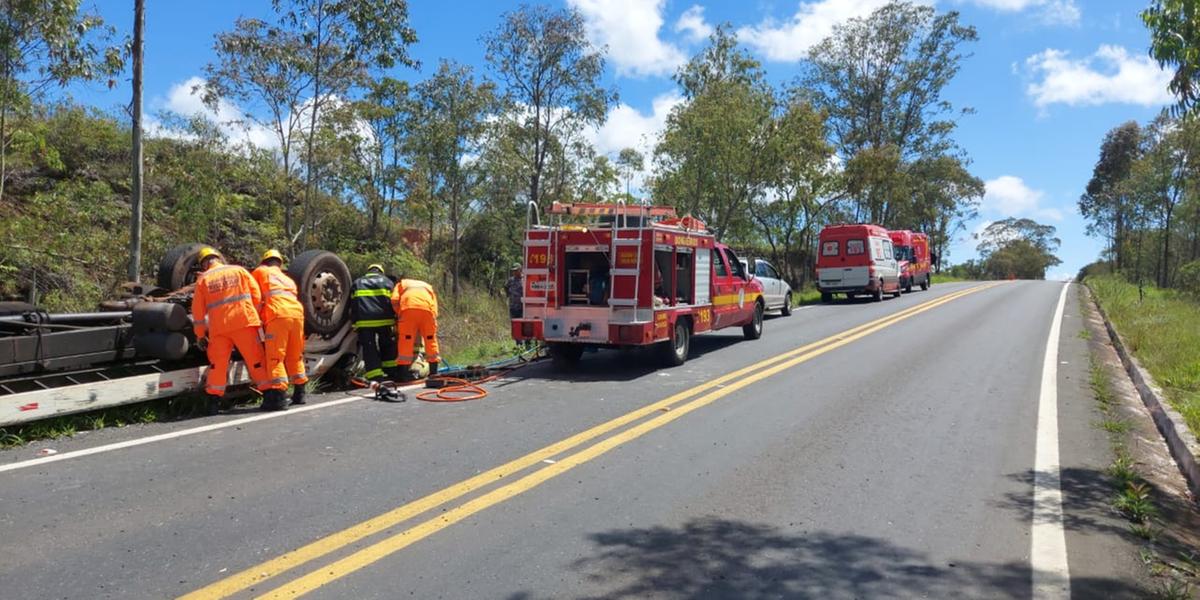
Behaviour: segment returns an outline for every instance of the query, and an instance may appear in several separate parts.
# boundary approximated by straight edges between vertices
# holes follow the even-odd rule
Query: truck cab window
[[[744,280],[749,279],[744,268],[743,267],[741,262],[733,251],[729,249],[725,249],[729,263],[734,275]]]
[[[728,277],[728,272],[725,265],[723,257],[722,258],[718,249],[712,249],[712,258],[716,277]]]

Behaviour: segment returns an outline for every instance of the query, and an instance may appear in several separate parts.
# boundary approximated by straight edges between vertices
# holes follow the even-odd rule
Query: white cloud
[[[693,42],[699,42],[709,37],[713,32],[713,27],[705,21],[704,14],[704,7],[699,5],[693,5],[680,15],[674,27],[674,31],[678,33],[684,33],[689,40]]]
[[[247,144],[261,148],[277,148],[279,144],[277,138],[269,129],[247,121],[242,111],[236,104],[224,99],[219,99],[216,108],[211,108],[203,103],[201,89],[206,82],[203,78],[194,76],[172,86],[162,104],[164,109],[187,118],[203,116],[215,122],[224,134],[235,144]],[[190,135],[184,132],[166,127],[157,118],[147,121],[147,135],[158,137],[171,137],[190,140]]]
[[[676,92],[670,92],[654,97],[650,114],[645,114],[626,104],[621,103],[611,109],[605,122],[601,127],[586,132],[588,139],[596,148],[599,153],[614,157],[623,149],[627,147],[635,148],[645,156],[647,167],[659,134],[664,129],[666,121],[672,109],[683,102],[683,98]],[[640,187],[645,173],[634,178],[635,186]]]
[[[782,22],[769,18],[754,26],[743,27],[738,30],[738,38],[762,54],[769,60],[779,62],[795,62],[805,58],[809,49],[830,35],[835,26],[852,18],[866,17],[891,0],[820,0],[801,3],[792,17]],[[920,4],[928,4],[933,0],[918,0]]]
[[[1048,220],[1061,221],[1063,217],[1061,210],[1051,207],[1042,207],[1041,203],[1045,196],[1043,191],[1030,188],[1020,177],[1005,175],[985,182],[986,191],[981,206],[987,213],[1002,217],[1029,217]],[[986,229],[986,223],[981,226]]]
[[[1028,10],[1036,10],[1041,22],[1048,24],[1064,24],[1073,25],[1078,24],[1081,17],[1081,12],[1074,0],[968,0],[973,4],[1004,12],[1022,12]]]
[[[659,32],[664,23],[663,12],[665,0],[568,0],[569,5],[579,10],[585,21],[589,36],[594,44],[608,46],[608,57],[613,61],[618,74],[636,76],[669,74],[685,61],[685,55],[679,48],[660,39]]]
[[[1124,47],[1103,44],[1093,55],[1079,59],[1072,59],[1066,50],[1048,49],[1026,59],[1025,64],[1037,80],[1028,85],[1026,91],[1040,109],[1053,104],[1065,104],[1071,106],[1086,106],[1112,103],[1141,105],[1152,107],[1170,103],[1172,98],[1167,88],[1171,76],[1147,56],[1133,56]]]

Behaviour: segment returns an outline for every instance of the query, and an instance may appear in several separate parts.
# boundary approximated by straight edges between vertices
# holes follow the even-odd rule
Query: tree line
[[[435,278],[443,272],[454,295],[466,281],[499,290],[509,263],[518,260],[527,207],[561,202],[651,199],[700,217],[726,242],[772,259],[798,287],[811,276],[816,232],[827,223],[868,221],[927,232],[937,253],[947,257],[951,240],[975,214],[984,184],[970,172],[970,158],[953,137],[958,122],[971,109],[954,105],[944,94],[978,35],[957,13],[899,0],[837,26],[826,40],[814,46],[796,79],[772,85],[763,66],[739,44],[732,27],[723,24],[673,77],[683,99],[669,114],[665,128],[644,154],[631,146],[609,157],[589,143],[587,132],[601,125],[620,97],[605,81],[606,49],[590,43],[582,16],[573,9],[527,4],[506,13],[479,41],[486,57],[481,69],[449,60],[421,66],[408,51],[420,38],[409,24],[406,2],[392,0],[273,0],[269,18],[240,18],[213,40],[213,56],[195,93],[227,121],[208,116],[163,115],[162,133],[147,144],[148,255],[174,241],[200,240],[223,244],[237,257],[269,244],[291,252],[318,246],[337,251],[355,263],[377,256]],[[119,272],[125,258],[110,228],[128,202],[128,176],[121,176],[124,119],[56,100],[54,90],[76,79],[117,81],[126,51],[118,33],[81,9],[79,0],[0,0],[7,10],[0,37],[0,211],[5,211],[5,232],[23,247],[0,256],[0,292],[15,295],[41,273],[40,287],[83,275],[73,261],[53,257],[72,254],[70,242],[48,235],[44,220],[64,219],[69,207],[89,201],[101,215],[93,244],[106,271]],[[239,143],[230,131],[264,131],[271,143]],[[112,289],[119,278],[93,276],[95,290]]]

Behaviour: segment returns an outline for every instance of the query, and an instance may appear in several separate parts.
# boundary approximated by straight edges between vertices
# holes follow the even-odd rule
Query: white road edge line
[[[285,411],[264,413],[237,419],[119,442],[6,464],[0,466],[1,473],[77,458],[184,437],[276,418],[280,418],[332,407],[369,398],[361,396],[348,396],[339,399],[298,407],[292,407]],[[419,389],[420,384],[398,388],[402,390]]]
[[[1062,288],[1050,327],[1044,357],[1037,418],[1030,561],[1032,572],[1032,599],[1039,600],[1070,598],[1070,578],[1063,518],[1059,455],[1057,396],[1057,375],[1059,340],[1066,296],[1070,283]]]

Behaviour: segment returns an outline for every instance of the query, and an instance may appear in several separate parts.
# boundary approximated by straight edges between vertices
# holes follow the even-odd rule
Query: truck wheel
[[[882,302],[884,294],[883,293],[883,282],[881,279],[877,284],[877,286],[873,294],[873,300],[876,302]]]
[[[584,348],[581,344],[559,343],[549,343],[549,352],[554,366],[559,369],[566,369],[576,366],[579,362],[582,356]]]
[[[299,299],[304,309],[305,331],[322,335],[330,335],[339,331],[348,315],[349,295],[352,281],[349,270],[343,261],[334,253],[321,250],[309,250],[298,255],[287,267],[288,273],[297,284]]]
[[[157,272],[157,286],[171,291],[177,290],[195,282],[197,274],[195,267],[201,249],[205,248],[207,244],[195,243],[190,243],[177,246],[169,250],[160,261]]]
[[[903,293],[911,293],[913,288],[912,278],[908,278],[904,281],[903,288]]]
[[[763,330],[763,318],[764,310],[763,303],[760,301],[756,303],[754,315],[751,322],[743,326],[744,337],[749,340],[756,340],[761,338]]]
[[[924,279],[920,286],[923,291],[927,291],[931,286],[930,276],[931,275],[927,274]]]
[[[672,339],[662,343],[661,350],[661,354],[663,362],[666,366],[680,366],[687,360],[690,349],[690,330],[685,319],[680,318],[676,323]]]
[[[828,292],[821,292],[821,302],[825,304],[831,303],[833,299],[833,294]]]
[[[784,302],[783,306],[780,311],[782,316],[790,316],[792,313],[792,297],[790,291],[785,296]]]

